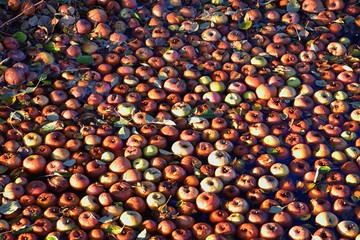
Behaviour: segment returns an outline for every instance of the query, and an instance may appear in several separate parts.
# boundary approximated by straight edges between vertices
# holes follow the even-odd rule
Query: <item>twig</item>
[[[32,7],[36,8],[35,9],[41,4],[45,2],[45,0],[41,0],[41,1],[37,3],[32,6],[29,6],[29,7],[25,9],[17,15],[3,23],[4,24],[0,25],[0,29],[1,29],[6,26],[10,24],[12,22],[16,20],[22,16],[23,16],[25,11],[29,10]]]

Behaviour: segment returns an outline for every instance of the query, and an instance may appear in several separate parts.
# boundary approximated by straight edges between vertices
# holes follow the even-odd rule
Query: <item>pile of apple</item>
[[[80,0],[66,1],[44,0],[8,0],[0,3],[0,239],[44,239],[49,240],[72,239],[150,239],[199,240],[226,239],[290,239],[296,240],[325,239],[360,239],[360,2],[355,0],[175,0]]]

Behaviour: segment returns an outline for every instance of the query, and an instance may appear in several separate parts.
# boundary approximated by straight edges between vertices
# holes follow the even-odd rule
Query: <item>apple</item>
[[[200,84],[205,85],[209,85],[212,81],[212,79],[208,76],[201,76],[198,81],[199,81]]]
[[[183,140],[179,140],[175,142],[172,145],[171,149],[173,154],[177,156],[183,157],[187,156],[191,156],[194,152],[194,146],[188,141]]]
[[[82,197],[79,203],[79,204],[85,211],[89,211],[96,212],[100,210],[101,209],[101,205],[98,201],[97,197],[95,196],[90,195],[86,195]]]
[[[211,92],[221,93],[225,91],[226,90],[226,86],[225,86],[224,82],[214,81],[209,83],[209,88]]]
[[[353,141],[353,140],[357,139],[357,134],[355,132],[349,131],[343,131],[340,136],[345,140],[348,141]]]
[[[132,211],[128,210],[130,211],[125,211],[121,214],[120,219],[121,223],[126,226],[131,227],[135,227],[139,226],[142,222],[143,218],[142,218],[141,214],[135,211]]]
[[[276,190],[279,184],[278,180],[273,176],[269,175],[262,175],[258,180],[258,185],[262,190],[267,191],[267,192]]]
[[[160,181],[162,177],[162,173],[159,169],[152,167],[151,167],[147,169],[143,172],[143,176],[146,181],[154,182],[158,182]]]
[[[100,223],[99,219],[100,219],[99,215],[92,211],[83,211],[78,217],[78,222],[81,229],[86,230],[90,230],[96,228],[97,228]]]
[[[344,151],[347,157],[351,159],[357,159],[359,157],[360,153],[360,149],[356,147],[347,147]]]
[[[225,219],[228,221],[234,224],[234,225],[238,226],[245,222],[245,218],[244,215],[243,215],[239,213],[232,213]]]
[[[143,156],[147,158],[153,157],[153,156],[157,155],[158,151],[158,148],[154,145],[148,145],[144,147],[143,150]]]
[[[77,228],[77,225],[74,219],[67,217],[62,217],[58,219],[55,224],[56,231],[63,233],[70,231]]]
[[[255,66],[257,68],[264,68],[267,64],[268,63],[265,57],[261,56],[257,55],[259,56],[256,56],[252,57],[250,61],[251,65]]]
[[[29,147],[34,148],[42,144],[43,139],[42,138],[40,135],[34,132],[29,132],[23,136],[23,141],[25,146]]]
[[[272,175],[278,178],[280,178],[288,176],[290,171],[286,164],[282,163],[275,163],[270,167],[270,171]]]
[[[344,220],[340,222],[339,222],[336,228],[338,233],[342,236],[346,238],[353,239],[360,233],[360,230],[358,224],[357,225],[354,221],[348,220]]]
[[[231,158],[230,154],[223,150],[215,150],[211,152],[208,157],[208,163],[213,166],[218,167],[228,165],[230,162]]]
[[[214,177],[205,177],[200,183],[200,187],[203,192],[217,193],[215,194],[217,194],[221,192],[224,186],[223,182],[218,178]]]
[[[148,208],[150,208],[151,210],[155,210],[157,209],[165,204],[167,200],[165,196],[160,192],[152,192],[146,197],[146,201]]]
[[[171,108],[171,113],[176,117],[187,117],[190,113],[192,109],[190,105],[188,103],[182,102],[176,102]]]
[[[241,96],[237,93],[231,93],[233,92],[229,93],[225,96],[224,102],[228,104],[230,106],[238,106],[242,100]]]
[[[242,98],[247,102],[252,102],[256,101],[257,97],[255,92],[249,91],[247,91],[242,94]]]
[[[315,218],[315,223],[321,226],[322,227],[327,227],[332,228],[336,227],[339,222],[339,220],[337,216],[331,212],[327,211],[326,211],[319,213]]]
[[[348,99],[349,96],[348,95],[345,91],[339,90],[341,91],[338,91],[334,93],[334,97],[335,99],[344,101],[344,100]]]
[[[278,97],[286,99],[292,99],[296,97],[297,95],[297,93],[294,87],[290,86],[285,86],[281,87],[278,91]]]
[[[345,178],[346,184],[350,185],[351,186],[356,186],[360,184],[360,178],[359,174],[354,173],[350,173],[348,174],[347,174]]]
[[[109,151],[104,151],[106,152],[102,153],[100,160],[104,162],[108,163],[112,162],[115,158],[115,154],[113,152]]]
[[[142,172],[143,172],[147,169],[148,169],[150,165],[149,161],[144,158],[135,158],[137,159],[133,160],[132,164],[133,168],[138,170]]]
[[[121,103],[116,106],[116,110],[119,114],[121,116],[126,118],[129,117],[135,113],[136,109],[135,105],[131,103],[126,102],[122,102],[124,103]]]
[[[332,93],[326,90],[319,90],[314,93],[313,98],[316,103],[324,105],[328,105],[333,101],[333,97]]]
[[[296,77],[291,77],[287,79],[286,84],[288,86],[295,88],[299,87],[302,83],[300,79]]]

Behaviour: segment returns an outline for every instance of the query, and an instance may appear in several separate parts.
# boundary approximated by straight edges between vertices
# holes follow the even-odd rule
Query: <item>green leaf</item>
[[[351,200],[355,203],[359,202],[360,201],[360,197],[358,196],[352,195],[351,198]]]
[[[62,163],[67,167],[70,167],[74,165],[76,162],[76,160],[74,159],[69,159],[71,160],[67,160]]]
[[[47,114],[46,119],[47,117],[47,120],[51,121],[55,121],[59,119],[59,115],[55,112],[54,112]]]
[[[243,30],[247,30],[250,29],[253,24],[254,23],[250,20],[245,20],[247,21],[241,22],[238,26],[239,28]]]
[[[40,74],[38,78],[40,80],[38,81],[43,81],[47,79],[48,75],[44,73],[43,73],[41,74]]]
[[[206,110],[200,114],[201,117],[211,119],[215,117],[216,117],[216,116],[212,110],[206,109],[208,110]]]
[[[317,80],[315,81],[315,85],[316,85],[320,87],[325,87],[327,84],[328,83],[324,80]]]
[[[80,56],[76,57],[76,61],[80,63],[81,64],[86,64],[84,65],[91,64],[94,62],[94,61],[92,57],[88,55],[82,55],[84,56]]]
[[[125,140],[129,138],[131,134],[131,131],[127,128],[124,126],[123,126],[119,129],[118,133],[119,137],[123,140]]]
[[[290,0],[287,5],[287,12],[291,12],[295,13],[299,11],[300,7],[300,5],[297,0]]]
[[[27,233],[32,231],[33,225],[28,225],[30,226],[25,225],[23,226],[17,230],[12,230],[11,232],[15,235],[19,235],[23,233]]]
[[[48,123],[44,125],[39,129],[43,131],[46,133],[48,132],[52,132],[58,130],[62,130],[64,127],[63,123],[59,121],[55,121]]]
[[[104,223],[110,222],[114,220],[114,216],[110,215],[106,215],[108,216],[104,216],[99,219],[99,222]]]
[[[108,226],[103,230],[106,232],[112,234],[116,234],[114,235],[122,233],[123,229],[124,228],[117,225],[110,225]]]
[[[196,116],[194,116],[189,118],[188,119],[188,124],[198,123],[203,121],[204,119],[205,121],[205,118]]]
[[[24,33],[20,31],[17,32],[12,35],[14,39],[15,38],[19,43],[25,43],[27,39],[27,35]]]
[[[98,159],[96,159],[95,162],[100,165],[106,165],[106,163],[105,162]]]
[[[4,174],[8,169],[8,167],[6,166],[0,165],[0,174]]]
[[[136,240],[145,240],[147,233],[147,231],[145,227],[137,236]]]
[[[127,126],[130,122],[130,121],[124,118],[120,118],[120,120],[114,122],[113,125],[115,127],[120,127]]]
[[[168,78],[168,74],[166,72],[162,72],[158,74],[158,78],[161,80],[166,80]]]
[[[302,221],[306,221],[310,219],[312,215],[311,214],[307,214],[303,216],[299,219]]]
[[[164,119],[162,122],[166,125],[171,126],[176,126],[176,123],[173,121],[168,119]]]
[[[9,201],[5,203],[0,206],[0,213],[5,215],[9,215],[13,213],[19,209],[21,208],[21,206],[19,202],[17,201]]]
[[[359,109],[360,107],[360,101],[355,101],[357,102],[349,102],[350,105],[354,108],[355,108]]]
[[[55,42],[51,41],[43,45],[43,47],[46,51],[51,52],[59,52],[60,50],[60,49],[56,47]]]
[[[279,206],[272,206],[269,210],[270,213],[278,213],[283,211],[283,207]]]
[[[137,13],[133,13],[133,17],[140,21],[141,23],[142,21],[142,20],[138,14]]]
[[[327,172],[331,171],[331,167],[329,166],[323,166],[319,167],[319,169],[320,173],[324,174],[325,173],[329,173]]]
[[[160,149],[159,148],[159,153],[165,155],[172,155],[173,153],[166,150]]]
[[[6,120],[5,120],[1,118],[0,119],[0,124],[2,124],[6,123]]]

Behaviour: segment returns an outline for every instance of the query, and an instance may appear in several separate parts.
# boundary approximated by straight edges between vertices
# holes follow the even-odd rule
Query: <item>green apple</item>
[[[302,84],[299,88],[299,94],[302,95],[312,95],[314,92],[314,90],[310,85],[306,84]]]
[[[133,168],[138,170],[142,172],[149,168],[150,164],[149,165],[149,161],[144,158],[137,158],[133,160],[132,164]]]
[[[226,219],[227,221],[232,223],[236,226],[238,226],[245,222],[245,218],[242,214],[238,213],[231,213]]]
[[[141,214],[135,211],[132,211],[128,210],[130,211],[125,211],[121,214],[120,218],[120,222],[124,225],[130,227],[135,227],[139,226],[142,222],[143,218],[142,218]]]
[[[356,159],[358,158],[360,154],[360,150],[356,147],[347,147],[344,151],[344,152],[348,158],[352,159]]]
[[[241,96],[237,93],[228,93],[225,97],[224,102],[228,104],[230,106],[235,106],[239,105],[242,100]]]
[[[358,224],[353,221],[349,220],[342,220],[344,221],[339,222],[337,226],[337,231],[340,235],[346,237],[344,238],[354,239],[359,234],[360,230]]]
[[[152,210],[158,209],[161,206],[165,204],[167,200],[163,193],[159,192],[153,192],[149,194],[146,199],[147,206]]]
[[[86,196],[82,197],[79,203],[80,207],[84,209],[86,211],[91,211],[95,212],[100,210],[101,209],[101,205],[102,204],[98,203],[97,197],[96,197],[92,195],[84,195]]]
[[[333,97],[332,93],[326,90],[317,90],[313,95],[313,99],[314,99],[316,103],[324,105],[328,105],[333,101]]]
[[[132,17],[133,14],[131,9],[127,8],[122,8],[120,11],[120,17],[124,19],[128,19]]]
[[[162,176],[162,172],[159,169],[151,167],[147,169],[146,169],[143,174],[144,179],[147,181],[153,182],[157,182],[161,180]]]
[[[23,141],[25,146],[32,148],[36,147],[42,144],[42,137],[38,134],[34,132],[29,132],[23,136]]]
[[[264,68],[267,64],[268,63],[265,57],[261,56],[255,56],[251,58],[250,63],[252,65],[256,67],[257,68]]]
[[[151,157],[155,156],[158,152],[158,148],[154,145],[148,145],[144,147],[143,150],[143,156],[148,158]]]
[[[325,212],[321,212],[316,216],[315,221],[315,223],[321,226],[321,227],[325,227],[332,228],[336,227],[339,222],[339,220],[337,216],[333,213],[328,211],[323,211]]]
[[[351,44],[351,40],[349,38],[345,37],[341,37],[339,40],[339,42],[343,44],[345,47],[349,47]]]
[[[352,141],[356,139],[357,138],[357,134],[355,132],[349,131],[344,131],[341,133],[341,137],[345,140],[348,141]]]
[[[171,111],[172,114],[177,117],[185,117],[189,115],[192,109],[190,105],[187,103],[183,102],[180,102],[176,103],[172,106]]]
[[[122,102],[124,103],[121,103],[117,105],[116,110],[119,114],[120,116],[125,117],[129,117],[135,112],[136,108],[134,104],[126,102]]]
[[[199,79],[199,83],[203,85],[209,85],[212,81],[212,79],[208,76],[201,76]]]
[[[105,151],[104,154],[103,152],[100,159],[104,162],[108,162],[106,163],[112,162],[115,158],[115,157],[114,153],[113,153],[109,151]]]
[[[278,178],[284,177],[288,176],[289,172],[289,168],[285,164],[281,163],[275,163],[270,167],[270,171],[272,175]]]
[[[346,100],[348,98],[348,94],[346,92],[342,91],[338,91],[334,93],[334,98],[338,100]]]
[[[354,173],[349,173],[351,174],[347,174],[345,178],[346,183],[351,186],[356,186],[360,185],[360,176],[358,174]]]
[[[288,78],[287,82],[286,80],[286,85],[294,88],[299,87],[301,84],[301,80],[298,78],[293,76],[293,77]]]
[[[224,92],[226,89],[226,87],[224,83],[222,82],[215,81],[217,82],[212,81],[214,82],[210,82],[209,86],[210,90],[210,91],[215,92],[219,92],[217,93]]]
[[[257,96],[256,96],[255,92],[251,91],[246,91],[246,92],[242,94],[243,99],[247,102],[253,102],[257,100]]]
[[[297,71],[293,68],[289,66],[284,66],[283,75],[281,76],[285,79],[288,79],[297,75]]]
[[[280,88],[278,93],[278,97],[286,99],[291,99],[296,97],[297,95],[297,93],[295,89],[293,88],[295,87],[289,86],[284,86]]]

